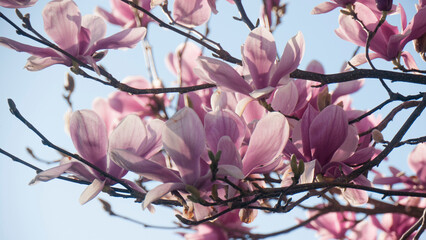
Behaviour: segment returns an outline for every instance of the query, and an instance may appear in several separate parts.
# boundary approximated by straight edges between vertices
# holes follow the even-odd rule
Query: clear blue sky
[[[130,238],[151,239],[155,237],[159,239],[180,239],[174,231],[147,229],[122,220],[110,217],[103,211],[99,202],[96,199],[81,207],[77,200],[85,187],[59,180],[28,186],[29,181],[35,176],[35,172],[0,155],[0,239],[44,239],[48,240],[95,239],[123,239]],[[28,55],[0,47],[0,147],[44,169],[52,167],[33,161],[25,151],[25,147],[31,147],[37,155],[45,159],[56,159],[60,157],[55,151],[43,146],[35,135],[9,113],[6,98],[14,99],[21,113],[52,141],[61,147],[75,152],[71,139],[64,133],[63,118],[67,105],[62,98],[64,77],[68,69],[62,65],[54,66],[38,72],[29,72],[23,69]],[[343,62],[348,60],[356,47],[340,39],[333,33],[337,25],[338,11],[318,16],[309,15],[312,8],[322,1],[306,0],[288,0],[288,8],[282,24],[274,33],[280,54],[288,39],[299,31],[303,32],[306,43],[305,55],[300,68],[303,69],[313,59],[319,60],[325,67],[326,73],[338,73]],[[218,5],[219,15],[213,15],[210,24],[211,38],[221,43],[223,47],[236,57],[240,58],[240,46],[245,40],[249,31],[243,23],[233,20],[231,16],[239,16],[236,7],[223,0],[219,0]],[[135,49],[125,51],[111,50],[101,62],[118,80],[130,75],[141,75],[148,78],[141,47],[139,44]],[[149,40],[152,44],[160,77],[169,84],[174,78],[165,67],[164,58],[185,38],[151,24]],[[172,226],[172,222],[177,220],[169,209],[157,207],[157,213],[142,212],[140,205],[124,199],[113,199],[104,194],[98,196],[108,200],[116,212],[152,224]],[[115,90],[86,79],[76,76],[76,89],[72,99],[76,110],[90,108],[94,97],[106,97]],[[285,228],[295,224],[295,217],[304,218],[304,212],[294,212],[289,214],[261,215],[249,226],[256,227],[253,232],[268,232]],[[358,93],[354,95],[353,106],[360,109],[370,109],[385,99],[386,93],[375,80],[367,80],[364,88]],[[22,9],[23,13],[29,12],[34,26],[42,31],[41,11],[47,1],[39,0],[34,8]],[[409,172],[406,166],[406,157],[413,147],[405,147],[397,150],[391,155],[391,163]],[[92,13],[97,4],[109,9],[109,1],[103,0],[77,1],[83,15]],[[0,36],[28,43],[36,44],[15,34],[11,26],[0,20]],[[426,136],[425,115],[418,120],[406,137]],[[424,86],[408,86],[404,84],[391,84],[392,88],[401,92],[414,94],[426,90]],[[260,1],[243,1],[250,18],[254,21],[258,17]],[[284,237],[276,238],[297,239],[314,235],[313,231],[302,229]],[[1,8],[0,11],[18,23],[13,10]],[[379,60],[377,66],[384,69],[391,69],[391,64]],[[414,6],[406,6],[408,20],[414,13]],[[400,120],[391,122],[390,127],[393,131],[402,124]],[[118,31],[118,27],[108,25],[108,36]],[[420,68],[426,69],[417,54],[413,54]],[[391,131],[384,131],[385,139],[391,139]],[[406,49],[412,52],[413,46],[408,43]],[[392,108],[388,107],[383,110],[384,115]],[[162,13],[155,12],[163,18]]]

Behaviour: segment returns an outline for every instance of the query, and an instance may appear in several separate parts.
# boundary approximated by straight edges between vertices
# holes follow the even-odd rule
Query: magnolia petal
[[[147,136],[148,136],[147,140],[144,145],[141,145],[137,152],[142,156],[143,156],[148,159],[149,158],[156,154],[161,150],[163,146],[162,139],[162,133],[165,126],[164,122],[158,119],[154,119],[150,121],[149,121],[146,126],[147,130]]]
[[[217,175],[226,176],[230,176],[240,180],[245,178],[243,177],[245,177],[241,169],[233,165],[219,165]]]
[[[120,18],[116,16],[102,8],[98,6],[97,6],[94,11],[95,13],[96,14],[100,16],[107,21],[112,24],[118,25],[122,26],[126,24],[125,23],[122,18]]]
[[[345,160],[343,162],[348,165],[359,165],[368,161],[372,158],[374,154],[376,149],[373,147],[367,147],[357,151],[351,156]]]
[[[255,100],[254,98],[250,97],[246,97],[240,100],[239,100],[235,108],[235,111],[237,115],[242,116],[245,110],[249,103],[250,103]]]
[[[269,165],[281,154],[287,142],[289,135],[289,125],[287,120],[281,113],[275,112],[270,112],[258,122],[254,131],[252,134],[246,153],[243,160],[243,171],[246,176],[250,174],[256,168],[260,168]]]
[[[90,31],[90,42],[88,46],[88,50],[90,47],[94,45],[94,43],[101,39],[105,36],[107,27],[105,22],[101,17],[94,15],[87,15],[83,16],[81,25]],[[80,54],[84,55],[83,53]],[[81,53],[81,48],[80,51]]]
[[[38,71],[55,64],[63,64],[68,66],[70,63],[70,61],[60,57],[44,57],[32,56],[27,59],[27,64],[23,67],[29,71]]]
[[[232,67],[225,63],[219,60],[211,58],[200,56],[198,59],[198,66],[194,70],[195,74],[199,77],[207,82],[211,83],[216,84],[220,87],[225,88],[229,90],[239,92],[248,95],[253,90],[250,86]]]
[[[185,188],[185,184],[183,183],[176,183],[170,182],[172,183],[165,183],[158,186],[151,190],[147,193],[143,202],[142,207],[143,209],[147,208],[148,205],[155,201],[159,199],[168,193],[175,190],[184,190]]]
[[[308,107],[302,117],[302,118],[299,125],[298,123],[295,128],[296,129],[293,134],[296,136],[296,139],[301,139],[303,144],[303,150],[304,156],[308,158],[309,161],[310,159],[311,161],[313,152],[312,153],[311,139],[310,128],[314,120],[319,114],[320,113],[309,104]],[[299,128],[300,130],[300,138],[299,135]]]
[[[205,135],[202,123],[199,118],[193,110],[189,108],[183,108],[176,113],[173,117],[168,120],[162,134],[163,138],[163,144],[166,151],[175,163],[185,184],[192,184],[196,182],[200,175],[200,157],[205,148]]]
[[[108,141],[106,127],[104,123],[100,118],[94,111],[88,110],[82,110],[74,112],[71,116],[70,123],[70,132],[72,140],[79,154],[84,158],[94,164],[103,164],[102,162],[106,156],[107,150]]]
[[[109,149],[124,149],[132,151],[136,154],[138,154],[137,150],[142,146],[140,145],[145,145],[147,136],[147,132],[145,126],[139,116],[132,114],[126,116],[118,125],[109,136]]]
[[[258,99],[265,96],[266,95],[274,91],[275,89],[274,87],[268,86],[266,87],[261,89],[257,89],[253,91],[249,94],[252,98],[257,99]]]
[[[311,183],[314,181],[315,177],[315,172],[316,160],[312,160],[314,161],[304,162],[305,169],[302,175],[300,176],[299,181],[300,184],[304,184]]]
[[[206,139],[207,143],[211,150],[215,153],[217,152],[217,146],[221,137],[225,136],[229,136],[232,144],[236,147],[240,147],[245,135],[245,125],[239,116],[233,112],[229,110],[218,110],[220,111],[209,112],[205,115],[204,122],[204,128],[206,135]]]
[[[269,86],[276,86],[278,83],[284,76],[289,74],[296,70],[300,63],[303,57],[305,49],[305,43],[303,35],[300,31],[288,41],[285,48],[277,67],[270,80]]]
[[[406,51],[404,51],[401,53],[401,57],[402,57],[407,69],[418,69],[418,67],[414,59],[410,53]]]
[[[298,102],[298,91],[297,87],[293,81],[290,81],[289,83],[283,86],[280,86],[275,92],[271,103],[271,107],[275,110],[280,112],[285,115],[290,115],[293,113]]]
[[[35,184],[41,181],[45,182],[58,177],[66,171],[71,167],[73,163],[71,161],[70,163],[62,164],[56,167],[51,168],[47,170],[41,172],[37,174],[35,178],[31,180],[32,181],[28,184],[31,185]]]
[[[322,3],[321,3],[315,7],[314,8],[311,12],[313,15],[326,13],[331,11],[338,7],[339,7],[339,5],[335,3],[331,2],[324,2]]]
[[[209,20],[211,13],[211,8],[206,0],[175,0],[173,7],[173,16],[175,20],[179,23],[189,26],[198,26],[203,24]]]
[[[421,143],[416,146],[416,147],[409,155],[408,160],[408,164],[410,168],[414,171],[422,183],[426,183],[426,143]]]
[[[0,6],[7,8],[24,8],[33,6],[38,0],[3,0],[1,1],[0,2]]]
[[[92,53],[93,53],[100,49],[111,49],[128,48],[132,48],[144,38],[146,33],[146,28],[144,27],[138,27],[136,28],[126,29],[109,37],[101,39],[95,43],[90,51]]]
[[[274,38],[271,32],[267,29],[263,27],[258,27],[251,31],[245,42],[243,46],[243,52],[244,62],[248,68],[254,84],[257,89],[262,89],[268,86],[269,78],[269,74],[271,67],[274,63],[277,55],[277,52]]]
[[[110,156],[111,160],[121,167],[127,170],[131,171],[148,178],[152,180],[163,182],[180,182],[180,179],[176,172],[163,166],[148,159],[143,158],[129,151],[117,149],[115,149],[110,152]]]
[[[341,96],[350,94],[355,92],[359,90],[363,85],[365,80],[364,79],[360,79],[358,80],[340,83],[338,83],[336,89],[333,91],[332,96],[332,102],[335,102],[337,98],[338,98]]]
[[[102,181],[98,179],[94,179],[94,181],[84,190],[79,199],[80,204],[83,205],[94,198],[95,197],[101,192],[105,185],[105,181]]]
[[[331,160],[333,163],[333,161],[337,161],[339,162],[343,161],[349,157],[354,154],[354,153],[358,147],[359,138],[358,136],[358,132],[355,126],[350,125],[349,127],[348,125],[348,133],[346,138],[340,147],[335,151]]]
[[[344,111],[341,107],[333,105],[329,105],[319,113],[317,117],[313,120],[309,128],[310,146],[313,158],[318,160],[319,164],[322,166],[330,162],[335,151],[342,145],[346,138],[348,133],[348,121],[346,115]]]
[[[237,148],[234,144],[234,143],[229,136],[223,136],[218,142],[218,146],[217,150],[221,152],[221,156],[219,161],[219,165],[232,165],[238,167],[236,168],[242,169],[242,163],[240,154],[238,153]],[[240,145],[238,145],[239,149]]]
[[[49,36],[58,46],[72,55],[77,56],[79,48],[78,38],[81,26],[81,15],[79,10],[76,4],[71,0],[65,0],[63,1],[52,1],[47,4],[43,10],[42,16],[43,14],[44,27],[45,31]]]

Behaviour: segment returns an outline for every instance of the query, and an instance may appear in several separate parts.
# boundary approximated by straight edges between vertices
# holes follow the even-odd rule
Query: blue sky
[[[29,181],[35,176],[35,172],[0,154],[0,239],[94,239],[157,238],[180,239],[174,231],[146,229],[134,224],[108,216],[102,209],[99,201],[93,200],[82,207],[77,200],[85,187],[59,180],[28,186]],[[12,98],[23,115],[30,121],[47,137],[58,145],[71,151],[75,151],[70,138],[64,131],[63,118],[67,105],[62,98],[64,77],[68,69],[64,66],[53,66],[38,72],[30,72],[22,69],[29,55],[0,47],[0,147],[44,169],[52,167],[35,161],[26,153],[25,148],[30,147],[40,157],[51,160],[58,159],[59,155],[55,151],[44,146],[35,135],[9,113],[6,98]],[[303,32],[306,43],[305,56],[299,69],[303,69],[312,60],[319,60],[325,67],[326,73],[336,73],[340,71],[342,63],[350,58],[354,50],[355,46],[338,38],[333,32],[337,25],[338,10],[319,16],[310,15],[311,9],[322,1],[306,0],[288,0],[287,12],[280,27],[274,33],[279,53],[281,53],[287,41],[299,31]],[[211,38],[217,41],[234,56],[240,58],[240,46],[245,40],[249,31],[243,23],[233,20],[231,16],[239,16],[236,7],[223,0],[219,0],[218,5],[219,15],[213,15],[210,24]],[[130,75],[141,75],[148,78],[141,45],[129,50],[111,50],[101,62],[118,80]],[[160,78],[170,85],[174,78],[164,65],[164,57],[176,48],[185,38],[151,24],[149,39],[153,47]],[[117,212],[151,224],[172,226],[175,219],[170,209],[158,207],[155,215],[141,209],[141,205],[125,199],[113,199],[101,193],[100,197],[109,201]],[[90,108],[94,97],[106,97],[115,89],[76,76],[76,89],[72,100],[76,110]],[[253,231],[264,233],[285,228],[296,223],[295,217],[304,218],[305,214],[299,210],[291,214],[263,214],[249,226],[256,227]],[[360,93],[354,94],[353,107],[360,109],[370,109],[385,99],[386,93],[375,80],[369,79]],[[389,163],[410,172],[406,165],[406,158],[412,147],[397,148],[391,155]],[[41,0],[31,9],[22,9],[23,13],[29,12],[34,26],[42,32],[41,11],[47,1]],[[101,0],[77,1],[83,15],[92,13],[97,4],[109,9],[109,1]],[[0,20],[0,36],[7,37],[30,44],[36,44],[31,41],[15,34],[12,27]],[[405,138],[424,136],[426,132],[424,125],[426,119],[424,115],[417,122]],[[410,86],[406,84],[390,84],[392,88],[400,92],[413,94],[426,90],[424,86]],[[261,1],[243,1],[251,19],[255,20],[259,15],[259,6]],[[314,235],[313,231],[302,229],[288,235],[284,238],[291,239]],[[384,132],[385,139],[392,138],[390,134],[402,124],[401,117],[390,123],[389,129]],[[18,23],[13,10],[1,8],[1,12]],[[377,60],[377,67],[390,70],[392,64]],[[414,13],[414,6],[406,6],[408,20]],[[426,65],[420,59],[417,54],[412,53],[421,68],[425,69]],[[118,31],[118,27],[108,25],[108,36]],[[395,104],[384,108],[382,115],[386,114]],[[412,44],[408,44],[406,50],[413,52]],[[405,110],[401,116],[407,116],[410,112]],[[155,13],[165,19],[160,11]],[[206,56],[211,54],[205,50]]]

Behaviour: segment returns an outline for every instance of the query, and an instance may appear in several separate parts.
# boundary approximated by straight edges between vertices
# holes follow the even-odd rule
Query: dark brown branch
[[[241,0],[234,0],[235,5],[236,5],[241,16],[239,19],[235,17],[233,18],[240,21],[243,21],[247,26],[250,30],[253,30],[255,27],[253,23],[252,23],[248,17],[244,8],[242,4]]]

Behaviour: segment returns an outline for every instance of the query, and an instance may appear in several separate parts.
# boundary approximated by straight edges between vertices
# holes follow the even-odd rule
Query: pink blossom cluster
[[[371,116],[353,124],[348,123],[366,112],[352,108],[350,95],[362,88],[363,80],[341,83],[331,92],[327,86],[315,87],[315,82],[293,78],[289,75],[298,68],[304,56],[305,42],[302,32],[296,33],[286,44],[282,54],[278,52],[274,37],[267,27],[259,26],[250,31],[242,47],[242,66],[232,66],[218,59],[203,56],[201,49],[191,42],[181,44],[164,60],[181,87],[210,83],[217,85],[217,89],[206,89],[179,95],[175,113],[168,119],[159,113],[172,105],[169,95],[132,95],[117,91],[105,99],[95,99],[92,110],[78,110],[72,113],[70,120],[70,136],[79,155],[105,172],[127,183],[136,190],[146,195],[142,205],[144,209],[160,198],[171,198],[171,192],[178,192],[189,205],[185,217],[201,220],[221,210],[221,207],[207,207],[199,202],[209,201],[212,194],[221,199],[231,198],[238,195],[238,191],[220,179],[226,179],[238,188],[252,190],[265,185],[263,180],[249,181],[265,174],[276,173],[281,181],[280,186],[332,181],[348,175],[373,158],[377,152],[371,134],[359,135],[377,125],[377,120]],[[82,16],[73,0],[53,0],[44,7],[43,15],[45,32],[56,45],[79,60],[97,69],[96,63],[104,56],[98,57],[101,50],[124,48],[132,48],[144,38],[147,24],[153,20],[143,14],[138,15],[129,5],[117,0],[111,0],[111,12],[101,8],[96,9],[97,15]],[[375,239],[379,229],[389,239],[399,238],[417,219],[399,214],[385,214],[380,218],[370,216],[371,225],[360,223],[354,212],[330,212],[310,222],[306,227],[317,230],[322,239]],[[407,43],[426,35],[426,7],[420,0],[415,17],[408,23],[402,5],[389,10],[400,15],[402,24],[401,30],[385,21],[370,42],[370,59],[379,58],[398,63],[401,56],[408,68],[418,68],[412,57],[404,48]],[[39,173],[31,182],[47,181],[67,173],[90,183],[79,199],[82,205],[94,198],[107,186],[111,186],[117,183],[75,159],[64,158],[60,165]],[[251,229],[242,225],[256,218],[257,210],[247,209],[226,213],[213,222],[208,222],[195,227],[196,233],[183,235],[188,239],[226,239],[244,236]],[[416,175],[409,177],[391,167],[392,177],[377,174],[373,182],[362,174],[349,183],[370,187],[374,184],[388,184],[403,183],[406,189],[425,192],[426,183],[426,144],[418,144],[407,162]],[[35,47],[0,36],[0,45],[32,55],[25,66],[28,70],[40,70],[54,64],[73,65],[73,61],[61,52],[50,48]],[[199,26],[208,20],[211,12],[217,13],[215,2],[206,0],[183,1],[175,0],[172,12],[176,22],[189,26]],[[326,13],[338,7],[352,9],[369,30],[373,30],[383,15],[372,0],[335,1],[321,3],[313,10],[314,14]],[[339,28],[335,31],[338,36],[359,46],[366,46],[367,34],[360,23],[343,11],[338,18]],[[369,204],[369,196],[366,191],[352,188],[338,188],[337,193],[351,206]],[[158,184],[148,191],[124,178],[128,171]],[[154,87],[149,81],[139,76],[129,76],[121,82],[135,88],[145,89]],[[106,25],[104,20],[122,26],[124,30],[105,38]],[[36,1],[0,1],[1,5],[7,7],[30,7]],[[306,70],[324,75],[324,69],[319,61],[311,61]],[[291,165],[292,157],[305,164],[304,170],[297,173]],[[141,0],[139,5],[148,10],[162,2]],[[365,54],[358,54],[350,62],[355,66],[366,62]],[[266,15],[270,18],[272,7],[266,7]],[[258,200],[249,206],[259,206],[262,202]],[[280,4],[275,1],[266,1],[269,5]],[[310,210],[308,217],[319,212]]]

